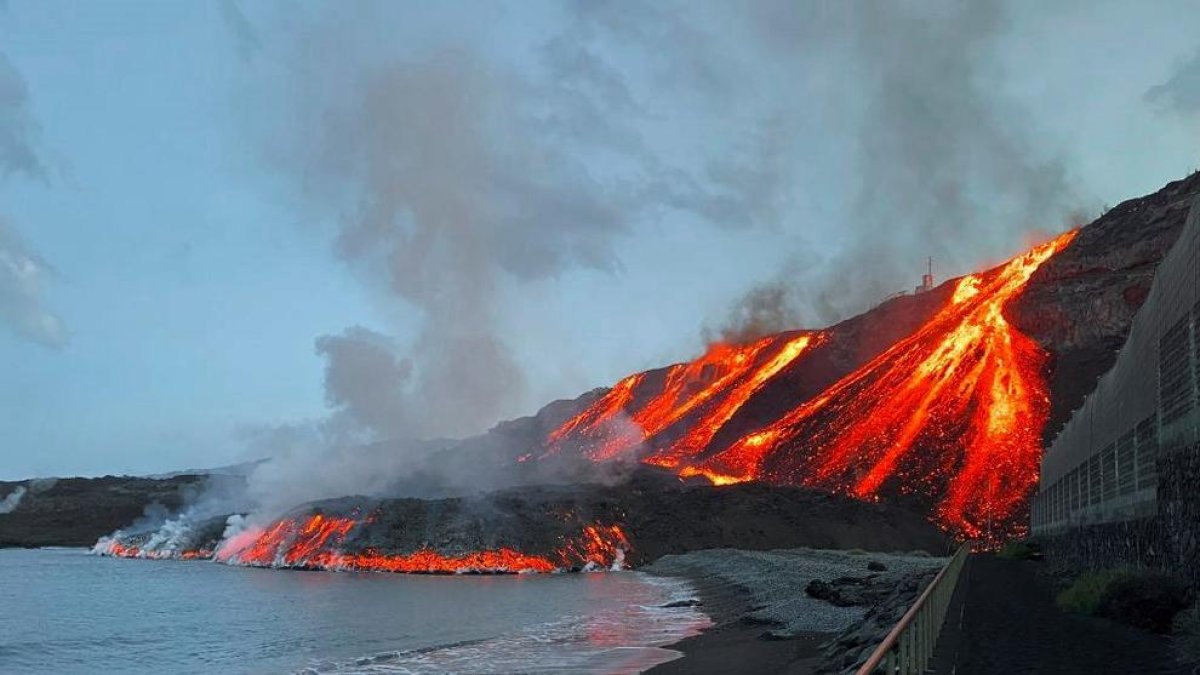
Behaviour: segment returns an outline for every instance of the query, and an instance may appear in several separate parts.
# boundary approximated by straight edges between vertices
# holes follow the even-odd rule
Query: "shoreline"
[[[764,551],[714,549],[664,557],[641,569],[648,574],[685,579],[692,587],[700,603],[695,607],[709,617],[713,624],[699,634],[662,647],[682,653],[678,658],[645,671],[654,675],[712,674],[746,672],[803,675],[827,666],[838,669],[856,661],[863,649],[870,649],[890,626],[890,614],[897,608],[902,611],[945,559],[916,554],[814,549],[788,549]],[[882,625],[869,614],[882,610],[886,616]],[[812,592],[814,581],[832,598]]]
[[[685,571],[658,569],[652,564],[639,570],[648,574],[685,580],[692,588],[699,603],[695,608],[709,617],[713,624],[698,634],[661,647],[679,653],[678,657],[644,671],[648,675],[719,675],[736,672],[809,674],[821,661],[821,645],[837,633],[816,633],[789,639],[765,639],[761,637],[775,625],[747,620],[747,615],[754,610],[750,589],[696,569]]]

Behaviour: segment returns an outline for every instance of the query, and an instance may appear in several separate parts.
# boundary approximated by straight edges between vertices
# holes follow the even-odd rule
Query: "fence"
[[[871,675],[877,673],[905,675],[923,673],[933,652],[942,629],[951,599],[970,551],[970,543],[964,543],[888,634],[858,671],[858,675]]]
[[[1178,239],[1159,265],[1148,296],[1132,323],[1130,333],[1111,370],[1100,379],[1096,387],[1048,449],[1042,461],[1040,487],[1031,504],[1031,523],[1034,534],[1054,534],[1073,527],[1149,517],[1156,514],[1158,477],[1155,470],[1158,457],[1194,445],[1200,438],[1200,200],[1194,202]]]

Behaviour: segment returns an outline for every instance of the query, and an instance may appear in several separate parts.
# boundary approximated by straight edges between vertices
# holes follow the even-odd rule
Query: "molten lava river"
[[[932,520],[958,537],[993,544],[1024,534],[1023,508],[1039,473],[1040,435],[1048,417],[1049,401],[1045,378],[1046,352],[1005,320],[1004,309],[1019,294],[1039,266],[1070,243],[1076,232],[1068,232],[989,271],[960,278],[942,306],[917,330],[816,395],[797,401],[791,409],[736,436],[719,433],[763,387],[787,369],[803,368],[804,358],[833,340],[834,331],[779,334],[740,346],[717,344],[696,361],[626,377],[595,402],[547,436],[542,459],[574,448],[596,462],[627,456],[674,471],[682,477],[701,476],[718,485],[756,480],[826,489],[870,500],[886,494],[915,495],[930,504]]]
[[[373,521],[369,518],[314,514],[306,517],[284,517],[263,528],[251,528],[222,542],[215,550],[201,549],[177,551],[148,550],[124,543],[115,538],[105,538],[93,549],[95,553],[117,557],[164,559],[210,559],[229,564],[262,567],[437,574],[550,572],[575,569],[618,569],[624,566],[624,555],[632,549],[624,530],[618,525],[590,524],[577,535],[563,538],[560,546],[548,555],[526,554],[509,547],[447,555],[428,548],[409,553],[384,553],[372,548],[354,549],[345,545],[357,528]]]

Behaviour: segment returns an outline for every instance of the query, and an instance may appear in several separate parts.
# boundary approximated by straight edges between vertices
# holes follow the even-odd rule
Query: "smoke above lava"
[[[861,125],[855,165],[860,181],[849,224],[856,229],[852,244],[833,265],[855,272],[820,290],[846,313],[863,309],[862,304],[897,291],[896,280],[914,280],[925,252],[955,272],[970,271],[985,254],[1023,246],[1032,232],[1060,230],[1076,202],[1062,162],[1042,155],[1029,115],[999,93],[1003,83],[997,71],[995,44],[1009,24],[1002,4],[984,2],[933,8],[917,4],[890,5],[854,13],[850,38],[863,67],[870,98]]]
[[[814,85],[830,110],[826,125],[845,134],[836,151],[847,169],[849,188],[834,223],[810,225],[837,244],[825,247],[830,253],[806,266],[793,266],[740,298],[731,316],[756,316],[755,308],[765,300],[792,296],[790,311],[766,313],[793,323],[769,326],[773,330],[825,326],[864,310],[895,293],[914,289],[930,255],[939,279],[956,276],[995,262],[1069,223],[1080,200],[1062,160],[1039,131],[1032,116],[1004,94],[1006,82],[999,43],[1012,26],[1009,7],[993,2],[963,4],[902,2],[883,5],[839,4],[757,3],[753,26],[776,58],[792,62]]]
[[[622,268],[614,243],[669,211],[738,225],[771,217],[755,194],[765,186],[724,161],[719,170],[684,170],[650,142],[641,123],[649,117],[617,63],[599,46],[625,33],[609,11],[572,6],[559,29],[537,43],[520,65],[490,53],[471,28],[439,24],[438,37],[401,45],[379,39],[381,27],[408,16],[384,5],[366,5],[353,18],[337,13],[281,19],[276,31],[258,31],[235,4],[225,10],[253,81],[279,83],[252,95],[271,122],[251,132],[288,193],[300,195],[305,221],[330,224],[334,252],[373,292],[384,313],[396,319],[385,329],[354,326],[316,338],[316,350],[325,360],[326,418],[255,434],[261,451],[275,458],[250,474],[251,492],[279,491],[314,499],[335,490],[369,491],[414,471],[445,445],[404,439],[463,438],[532,408],[524,372],[510,346],[528,327],[511,325],[505,305],[527,284],[554,280],[577,269],[615,275]],[[397,455],[379,457],[381,442]]]
[[[720,342],[743,343],[782,330],[827,325],[914,284],[925,256],[933,255],[940,270],[968,271],[1027,242],[1029,230],[1057,228],[1073,194],[1061,164],[1039,142],[1026,115],[1004,96],[995,45],[1009,26],[1005,8],[989,2],[965,7],[904,3],[875,8],[764,2],[745,8],[689,13],[612,3],[568,4],[522,54],[492,51],[485,24],[503,25],[507,11],[486,8],[474,27],[437,12],[421,17],[370,3],[353,16],[330,13],[246,16],[234,2],[224,8],[264,122],[251,123],[252,137],[288,195],[298,195],[305,223],[326,223],[335,255],[373,291],[390,325],[348,327],[316,338],[316,352],[324,358],[328,417],[256,433],[259,451],[276,458],[251,473],[251,491],[309,498],[375,490],[434,467],[429,458],[449,445],[403,439],[463,438],[534,407],[525,369],[511,348],[540,323],[513,325],[509,310],[527,286],[584,270],[617,275],[624,269],[620,246],[669,213],[701,226],[775,229],[784,237],[798,210],[832,216],[830,223],[804,223],[826,244],[820,254],[802,237],[786,237],[796,248],[785,267],[750,290],[706,336]],[[720,139],[682,150],[673,125],[685,109],[699,128],[731,128]],[[821,172],[849,177],[841,205],[814,201],[806,184]],[[401,45],[383,35],[406,21],[430,22],[427,33]],[[790,72],[800,79],[796,91],[773,89],[776,75]],[[811,164],[829,157],[837,159],[818,173]],[[804,145],[816,135],[827,137],[814,151]],[[493,486],[483,470],[479,485]]]

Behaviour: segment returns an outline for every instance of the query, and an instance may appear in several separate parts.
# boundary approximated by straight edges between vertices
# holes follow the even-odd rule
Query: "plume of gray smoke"
[[[10,493],[0,501],[0,514],[5,514],[12,513],[19,505],[26,494],[27,490],[25,486],[18,486]]]
[[[960,3],[923,2],[814,4],[769,1],[755,4],[746,13],[750,26],[774,59],[793,64],[817,89],[827,110],[825,123],[849,162],[849,198],[825,236],[838,249],[820,264],[787,271],[778,281],[788,287],[793,304],[809,326],[827,325],[865,309],[897,291],[910,290],[918,283],[926,256],[933,256],[942,274],[970,272],[983,261],[997,261],[1026,243],[1029,231],[1049,232],[1062,227],[1076,199],[1063,165],[1044,146],[1025,112],[1005,96],[999,44],[1010,27],[1009,7],[998,2]],[[765,300],[760,291],[752,290],[746,301]]]
[[[47,282],[54,276],[52,269],[38,256],[27,248],[19,234],[4,220],[0,218],[0,318],[10,330],[20,337],[51,348],[61,348],[67,344],[69,337],[64,323],[55,315],[46,310],[43,298]]]
[[[63,322],[44,307],[45,286],[54,273],[48,264],[28,248],[16,229],[0,216],[0,321],[17,336],[48,347],[61,348],[68,342],[68,335]],[[40,157],[36,138],[38,129],[29,109],[29,92],[25,81],[4,54],[0,52],[0,180],[19,174],[38,180],[46,180],[46,169]]]
[[[18,172],[32,178],[45,179],[46,169],[39,155],[36,138],[38,127],[29,110],[30,99],[27,83],[5,55],[0,51],[0,177],[7,177]]]
[[[534,131],[534,122],[512,112],[516,85],[470,54],[447,52],[410,62],[393,62],[356,74],[362,85],[346,98],[305,102],[321,110],[317,127],[306,134],[319,148],[304,167],[305,182],[339,182],[353,212],[341,222],[337,252],[389,293],[418,307],[424,316],[420,332],[407,357],[386,357],[380,335],[357,329],[318,340],[318,348],[327,358],[328,397],[350,418],[365,423],[369,430],[420,436],[456,435],[476,431],[514,411],[523,394],[522,378],[499,334],[494,299],[504,276],[534,278],[556,273],[571,265],[609,267],[614,264],[607,237],[624,228],[617,205],[622,197],[594,187],[586,170]],[[379,395],[384,376],[392,376],[393,392],[371,401],[354,390],[366,386]],[[365,359],[396,359],[360,383]]]
[[[724,323],[714,329],[706,328],[701,332],[707,342],[745,343],[766,335],[801,327],[801,312],[795,297],[796,289],[792,284],[782,280],[774,280],[754,286],[742,296],[730,311]]]
[[[1200,112],[1200,50],[1192,58],[1180,64],[1167,80],[1149,89],[1146,93],[1146,99],[1180,115],[1190,115]]]
[[[525,380],[507,346],[500,304],[502,289],[584,268],[611,272],[620,268],[612,242],[667,208],[740,224],[762,220],[765,210],[745,194],[758,184],[735,176],[733,165],[706,173],[686,173],[662,160],[635,123],[647,114],[621,74],[596,43],[618,29],[581,11],[536,50],[532,68],[512,68],[449,29],[431,45],[379,52],[362,46],[389,6],[366,4],[354,19],[326,17],[301,30],[294,40],[256,42],[263,56],[250,66],[286,61],[284,105],[295,125],[272,125],[266,144],[268,157],[306,198],[305,213],[333,214],[335,253],[376,290],[388,310],[416,314],[415,336],[403,340],[359,326],[316,338],[316,350],[325,360],[325,394],[331,413],[325,420],[254,434],[257,451],[276,458],[253,471],[250,490],[270,502],[370,491],[392,484],[446,443],[402,440],[468,436],[527,409]],[[259,35],[240,12],[233,27],[237,34]],[[379,443],[401,439],[383,454]],[[598,152],[603,161],[585,161]]]
[[[1029,119],[1001,95],[994,48],[1007,25],[1004,7],[998,3],[896,3],[881,5],[847,5],[849,36],[868,96],[858,132],[857,173],[860,182],[851,212],[849,248],[831,264],[838,273],[823,278],[815,293],[834,313],[819,318],[829,323],[895,292],[915,285],[925,255],[931,255],[946,268],[976,264],[981,258],[1021,243],[1020,235],[1034,229],[1049,230],[1061,226],[1073,197],[1062,164],[1039,156],[1036,140],[1028,131]]]
[[[23,485],[19,485],[10,493],[0,501],[0,514],[12,513],[23,501],[27,496],[41,494],[53,488],[57,483],[57,478],[40,478],[29,480]]]
[[[329,424],[331,430],[351,439],[359,435],[358,430],[370,430],[368,439],[401,437],[417,422],[406,417],[409,411],[402,396],[412,374],[412,361],[401,356],[393,340],[386,335],[355,325],[339,335],[322,336],[316,340],[316,351],[326,359],[325,378],[326,402],[334,412]]]
[[[999,4],[804,5],[764,2],[739,10],[676,12],[624,3],[569,4],[564,30],[541,45],[536,68],[512,68],[452,30],[393,51],[372,49],[371,25],[387,25],[369,4],[356,16],[317,21],[280,54],[272,41],[262,41],[255,66],[282,61],[290,123],[274,125],[268,154],[289,181],[307,196],[306,213],[334,214],[336,253],[398,311],[417,310],[415,337],[401,339],[357,326],[318,339],[331,415],[268,454],[292,457],[296,469],[261,468],[281,494],[292,479],[318,494],[354,488],[335,476],[355,476],[373,488],[384,467],[399,467],[436,445],[412,444],[388,459],[358,449],[389,438],[463,437],[524,409],[524,380],[506,345],[501,292],[523,281],[559,276],[575,268],[619,270],[612,242],[666,209],[733,226],[769,223],[788,214],[807,130],[792,119],[797,97],[740,119],[725,152],[673,163],[643,134],[657,122],[614,52],[646,62],[641,77],[681,98],[684,109],[739,115],[735,100],[769,91],[746,66],[781,67],[818,82],[829,124],[850,143],[842,148],[855,180],[841,220],[828,226],[842,248],[816,264],[786,269],[738,306],[721,337],[744,338],[779,329],[827,324],[917,282],[927,254],[945,270],[1009,252],[1032,226],[1055,227],[1071,194],[1060,164],[1043,156],[1023,114],[1003,96],[994,47],[1008,26]],[[727,29],[753,32],[735,55],[721,38]]]

